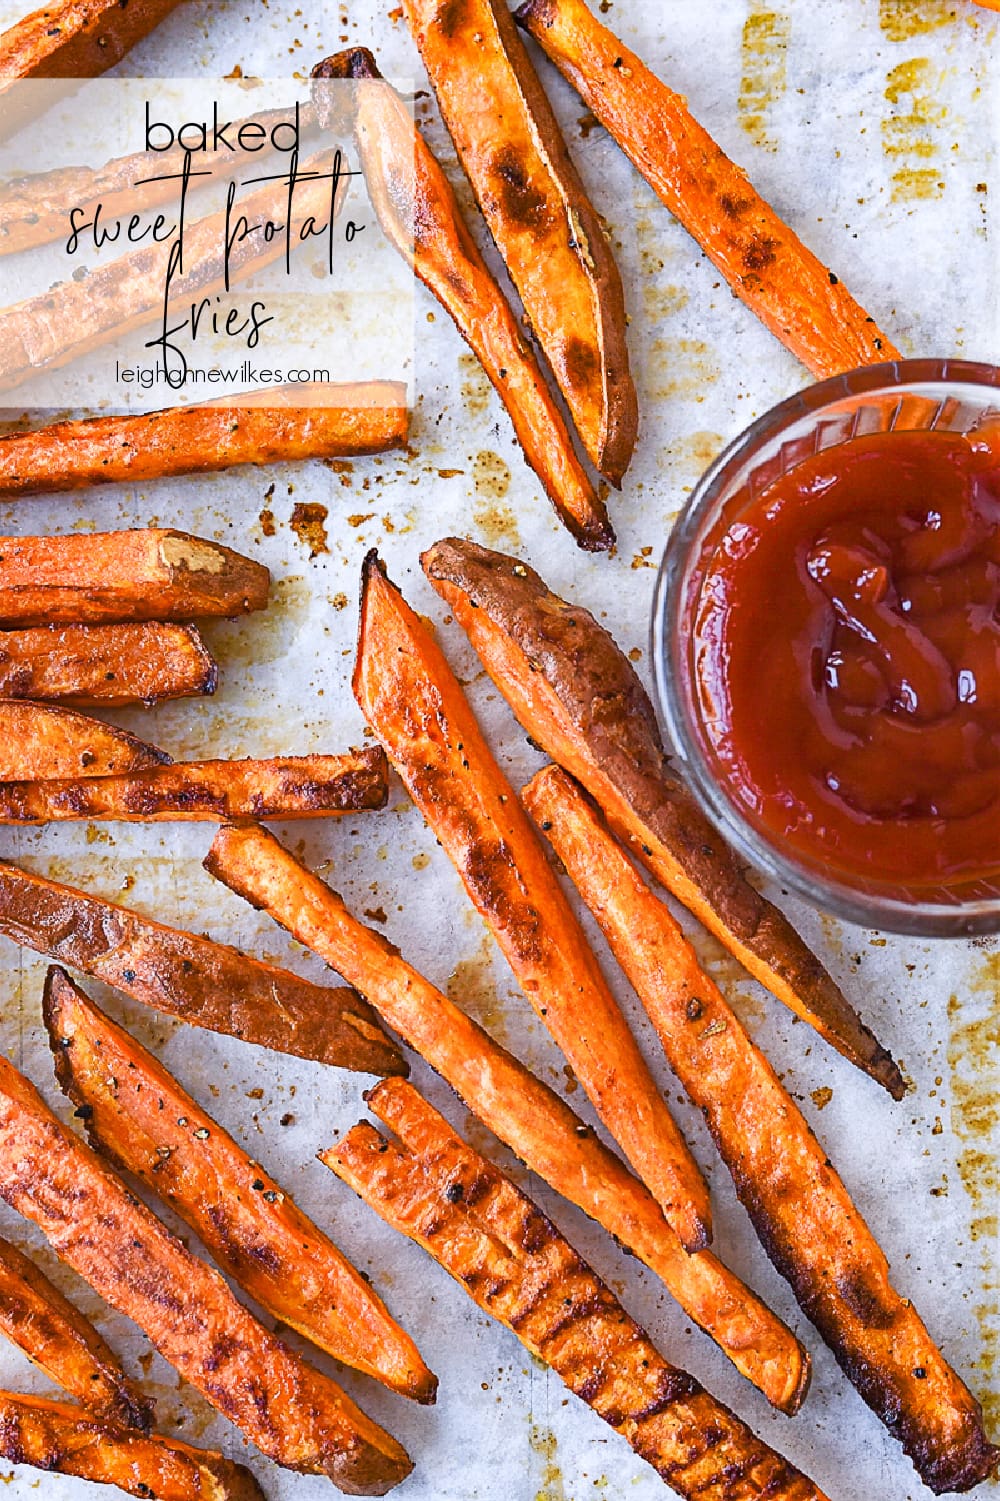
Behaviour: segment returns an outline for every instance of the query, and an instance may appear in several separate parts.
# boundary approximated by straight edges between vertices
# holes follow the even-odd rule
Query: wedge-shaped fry
[[[583,0],[527,0],[516,12],[516,20],[533,36],[674,215],[699,244],[736,293],[758,317],[815,375],[825,377],[898,357],[899,352],[839,280],[796,236],[691,114],[684,99],[668,88],[593,15]]]
[[[266,568],[219,544],[174,530],[141,529],[118,532],[3,538],[0,547],[0,625],[10,627],[162,620],[170,621],[212,616],[234,616],[266,608],[270,577]]]
[[[407,1071],[398,1049],[387,1039],[370,1007],[350,989],[324,987],[195,934],[161,925],[125,908],[0,862],[0,932],[11,940],[86,973],[143,1004],[192,1024],[281,1052],[347,1068],[381,1074]]]
[[[409,426],[405,384],[373,381],[353,384],[283,387],[266,392],[266,402],[248,400],[251,393],[202,406],[174,407],[151,413],[61,423],[0,438],[0,497],[19,497],[123,481],[141,482],[176,475],[318,457],[366,455],[405,445]]]
[[[111,1305],[136,1323],[168,1362],[269,1457],[287,1468],[328,1476],[350,1493],[383,1494],[412,1468],[402,1448],[362,1413],[332,1379],[315,1370],[268,1331],[238,1302],[221,1275],[190,1253],[83,1142],[57,1120],[33,1085],[5,1060],[0,1060],[0,1198],[40,1227],[59,1257],[72,1267]],[[48,989],[70,983],[61,970],[49,974]]]
[[[125,731],[69,709],[39,703],[12,700],[0,702],[0,782],[80,777],[101,777],[145,770],[170,762],[170,756]]]
[[[601,1117],[688,1250],[698,1250],[710,1241],[710,1203],[702,1176],[670,1114],[531,825],[491,753],[450,666],[428,630],[387,577],[375,553],[369,553],[364,565],[358,650],[353,679],[354,696],[416,804],[455,865],[470,898],[496,938],[524,992],[562,1050]]]
[[[521,795],[593,914],[656,1027],[673,1070],[704,1117],[765,1249],[865,1400],[901,1442],[927,1485],[937,1493],[966,1490],[988,1477],[1000,1461],[1000,1451],[986,1441],[980,1406],[942,1356],[910,1302],[895,1292],[885,1256],[795,1102],[696,957],[671,913],[646,885],[584,794],[564,772],[550,765],[530,781]]]
[[[637,398],[629,370],[624,294],[611,247],[567,150],[559,125],[504,0],[466,0],[458,11],[448,0],[406,0],[407,15],[450,133],[488,225],[563,394],[586,451],[596,468],[618,486],[634,450],[638,424]]]
[[[0,824],[42,824],[61,820],[206,821],[245,818],[299,819],[335,815],[385,806],[388,788],[384,759],[377,747],[333,756],[316,755],[259,760],[187,762],[124,775],[92,776],[61,780],[0,783]]]
[[[511,1329],[533,1355],[547,1363],[682,1496],[700,1501],[722,1501],[765,1496],[793,1501],[824,1501],[815,1485],[765,1444],[685,1372],[667,1362],[610,1291],[529,1198],[486,1159],[469,1147],[409,1084],[379,1085],[367,1099],[372,1112],[401,1137],[400,1147],[363,1121],[320,1158],[392,1226],[417,1242],[456,1278],[480,1307]]]
[[[218,667],[195,626],[156,622],[100,626],[46,626],[15,631],[0,631],[0,697],[69,702],[81,706],[110,707],[214,694],[218,680]]]
[[[749,884],[736,856],[707,821],[667,761],[652,706],[631,664],[591,614],[554,596],[535,571],[518,560],[452,537],[437,544],[422,556],[425,573],[465,631],[491,677],[532,739],[588,789],[620,836],[657,879],[716,935],[757,980],[821,1034],[830,1044],[899,1099],[906,1090],[900,1071],[784,916]]]
[[[32,12],[0,35],[0,98],[15,80],[35,78],[85,78],[99,76],[114,65],[178,5],[178,0],[132,0],[124,7],[119,0],[53,0],[45,7]]]
[[[134,1496],[162,1501],[264,1501],[263,1494],[250,1471],[214,1452],[196,1449],[175,1440],[141,1434],[107,1420],[92,1417],[73,1406],[7,1392],[0,1392],[0,1457],[13,1464],[25,1464],[49,1472],[114,1486]]]
[[[353,918],[338,895],[296,861],[269,833],[257,826],[221,829],[205,863],[211,872],[254,905],[263,909],[362,991],[386,1020],[457,1092],[469,1108],[536,1173],[595,1220],[658,1275],[687,1314],[715,1340],[740,1371],[778,1407],[793,1413],[802,1403],[809,1383],[809,1358],[791,1332],[709,1251],[687,1255],[649,1191],[557,1095],[414,969],[385,937]]]
[[[406,105],[388,82],[382,80],[370,51],[358,47],[328,60],[313,71],[317,82],[316,104],[321,120],[333,110],[323,88],[323,79],[350,78],[366,81],[356,91],[354,129],[370,198],[383,232],[452,317],[505,404],[524,453],[560,517],[583,549],[608,550],[615,540],[607,512],[576,455],[568,429],[510,307],[474,242],[448,179],[414,125]]]
[[[145,1433],[152,1422],[152,1403],[132,1386],[113,1353],[93,1326],[22,1252],[5,1240],[0,1240],[0,1331],[16,1344],[47,1376],[97,1417]]]
[[[47,991],[45,1016],[58,1082],[83,1117],[91,1144],[116,1166],[134,1174],[184,1218],[219,1264],[263,1308],[334,1357],[418,1401],[433,1402],[437,1384],[408,1335],[397,1325],[369,1283],[279,1187],[194,1100],[147,1050],[95,1006],[77,987],[61,984]]]

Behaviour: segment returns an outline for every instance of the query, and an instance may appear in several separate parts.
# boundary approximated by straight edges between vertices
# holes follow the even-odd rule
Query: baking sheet
[[[568,88],[544,70],[583,176],[613,229],[624,276],[643,421],[638,455],[613,511],[620,542],[614,559],[584,557],[558,525],[516,448],[503,410],[440,308],[419,292],[413,452],[343,465],[275,466],[3,507],[1,530],[61,532],[150,523],[183,527],[245,550],[274,570],[273,604],[266,615],[208,628],[224,670],[216,699],[114,716],[179,756],[338,749],[363,735],[349,688],[360,559],[375,544],[414,605],[440,623],[445,611],[418,571],[419,549],[449,531],[524,553],[555,588],[597,612],[648,678],[647,619],[655,568],[667,531],[702,466],[757,413],[806,382],[804,372],[737,302]],[[608,22],[693,105],[697,115],[907,352],[996,360],[1000,346],[991,203],[998,191],[999,91],[990,76],[1000,19],[964,0],[786,0],[765,10],[739,0],[605,1]],[[914,1090],[897,1106],[782,1010],[703,934],[693,935],[703,957],[801,1102],[935,1337],[999,1423],[1000,1263],[997,1228],[1000,1073],[1000,948],[993,942],[927,944],[845,927],[781,899],[912,1079]],[[442,1379],[437,1408],[422,1410],[347,1372],[343,1384],[406,1444],[418,1466],[399,1494],[415,1501],[581,1501],[666,1494],[658,1477],[418,1250],[383,1226],[313,1156],[363,1114],[363,1078],[278,1057],[161,1018],[88,986],[176,1071],[183,1084],[266,1165],[373,1280]],[[655,1279],[537,1181],[514,1170],[660,1343],[839,1501],[915,1501],[926,1494],[899,1450],[842,1377],[759,1248],[697,1115],[678,1098],[648,1027],[596,936],[597,949],[714,1188],[718,1250],[802,1336],[816,1360],[812,1394],[798,1419],[777,1416],[679,1312]],[[593,1121],[592,1113],[466,900],[451,866],[396,782],[386,812],[279,830],[419,965]],[[322,966],[200,871],[212,829],[102,825],[0,832],[0,855],[320,977]],[[406,27],[367,0],[290,8],[247,0],[189,0],[121,66],[131,74],[307,72],[321,54],[353,42],[375,44],[386,72],[421,77]],[[327,1481],[284,1474],[252,1453],[133,1331],[49,1254],[30,1227],[3,1210],[0,1231],[29,1249],[98,1325],[158,1400],[160,1428],[248,1459],[272,1501],[309,1501],[329,1492]],[[43,962],[1,941],[2,1045],[62,1113],[39,1020]],[[515,786],[541,764],[453,626],[440,635]],[[72,1501],[101,1493],[87,1484],[14,1469],[7,1496]],[[413,1077],[473,1141],[509,1166],[510,1159],[421,1065]],[[0,1384],[36,1392],[48,1385],[15,1351],[0,1348]],[[325,539],[292,519],[301,502],[326,506]],[[455,159],[428,99],[417,110],[449,166]]]

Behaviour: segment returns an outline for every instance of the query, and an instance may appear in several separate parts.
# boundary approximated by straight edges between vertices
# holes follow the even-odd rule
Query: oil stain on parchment
[[[879,0],[879,22],[882,30],[889,40],[896,42],[905,41],[915,36],[925,34],[950,23],[956,18],[958,7],[954,0]]]
[[[720,379],[721,369],[718,358],[709,344],[699,339],[660,337],[651,341],[648,360],[650,394],[655,399],[666,400],[676,396],[703,400],[706,388]]]
[[[557,1438],[551,1428],[532,1422],[529,1432],[529,1442],[532,1450],[539,1458],[542,1464],[541,1485],[535,1496],[535,1501],[569,1501],[558,1459]]]
[[[257,666],[278,660],[287,655],[308,618],[312,596],[311,586],[302,575],[288,575],[272,582],[266,610],[231,621],[202,621],[199,627],[210,649],[218,658],[227,677],[236,678],[240,666]]]
[[[939,199],[947,186],[943,175],[941,131],[949,112],[941,100],[944,78],[942,70],[928,58],[913,58],[899,64],[888,73],[884,96],[891,109],[882,122],[883,150],[892,166],[892,196],[895,201]]]
[[[738,116],[740,125],[756,146],[772,152],[779,149],[772,118],[772,107],[785,93],[787,85],[787,53],[791,29],[789,17],[775,10],[753,7],[744,25],[741,50],[742,74],[738,99]]]
[[[472,475],[477,498],[472,517],[482,532],[487,543],[494,547],[508,546],[517,548],[521,546],[515,513],[510,506],[503,503],[511,485],[511,472],[505,461],[493,451],[484,450],[477,453],[473,462]]]
[[[470,352],[466,351],[461,354],[458,361],[461,375],[461,395],[467,411],[473,415],[479,415],[486,411],[490,401],[491,389],[489,380],[478,358]]]
[[[504,1041],[506,1032],[504,1009],[497,990],[493,972],[494,950],[493,940],[488,933],[483,933],[478,949],[457,963],[447,983],[447,994],[451,1000],[489,1032],[496,1041]]]

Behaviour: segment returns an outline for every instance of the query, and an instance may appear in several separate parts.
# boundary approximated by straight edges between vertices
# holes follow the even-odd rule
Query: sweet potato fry
[[[350,989],[324,987],[195,934],[156,923],[123,907],[0,862],[0,932],[12,941],[71,966],[111,986],[136,1001],[191,1024],[289,1054],[347,1068],[379,1074],[407,1071],[398,1049],[387,1039],[370,1007]]]
[[[142,703],[149,705],[167,700],[214,694],[218,680],[218,666],[195,626],[160,622],[144,622],[113,625],[46,626],[15,631],[0,631],[0,698],[27,698],[39,701],[63,701],[83,707],[111,707]]]
[[[146,1049],[107,1016],[76,986],[58,983],[47,990],[44,1016],[59,1084],[83,1117],[90,1143],[119,1169],[133,1173],[188,1223],[221,1267],[264,1309],[340,1361],[421,1402],[433,1402],[437,1384],[408,1335],[395,1322],[374,1290],[335,1246]]]
[[[619,485],[633,452],[638,428],[637,397],[629,370],[624,293],[610,244],[567,150],[559,125],[504,0],[467,0],[458,14],[448,0],[405,0],[407,16],[450,133],[488,225],[555,376],[592,464],[614,484]]]
[[[480,1307],[511,1329],[534,1356],[544,1361],[681,1496],[696,1501],[722,1501],[765,1496],[793,1501],[825,1501],[817,1487],[765,1444],[685,1372],[667,1362],[610,1291],[529,1198],[486,1159],[469,1147],[409,1084],[379,1085],[367,1098],[372,1112],[400,1136],[400,1147],[363,1122],[319,1158],[370,1204],[388,1224],[417,1242],[454,1276]]]
[[[74,1406],[0,1391],[0,1457],[13,1464],[26,1464],[51,1473],[73,1476],[96,1483],[112,1485],[133,1496],[164,1501],[265,1501],[252,1472],[214,1452],[193,1448],[177,1440],[141,1434],[113,1422],[90,1416]]]
[[[895,1291],[884,1254],[799,1109],[695,955],[669,910],[647,887],[592,805],[564,772],[550,765],[530,781],[521,795],[594,916],[657,1029],[674,1073],[703,1115],[765,1249],[865,1400],[905,1447],[925,1483],[937,1493],[966,1490],[990,1476],[1000,1461],[1000,1452],[986,1440],[980,1406],[937,1349],[912,1304]]]
[[[322,79],[349,78],[369,81],[357,91],[354,128],[372,207],[386,236],[455,321],[506,406],[522,448],[557,512],[583,549],[608,550],[615,538],[606,510],[577,457],[568,429],[511,309],[475,244],[446,175],[414,126],[406,106],[389,83],[382,81],[371,52],[357,47],[325,61],[313,73],[318,82],[316,104],[321,121],[329,109],[322,87]]]
[[[0,547],[0,626],[13,627],[141,621],[184,621],[195,617],[234,616],[266,608],[270,578],[267,568],[221,545],[174,530],[140,529],[105,533],[78,533],[56,536],[3,537]]]
[[[428,630],[388,578],[375,552],[368,555],[364,565],[358,649],[353,678],[354,696],[416,804],[454,863],[470,898],[496,938],[524,992],[562,1050],[601,1117],[688,1250],[699,1250],[710,1241],[711,1213],[708,1192],[695,1161],[674,1122],[527,817],[493,757],[449,664]]]
[[[328,1476],[350,1493],[383,1494],[409,1472],[410,1464],[400,1445],[368,1419],[333,1381],[309,1365],[266,1329],[239,1303],[220,1274],[189,1252],[101,1161],[87,1145],[57,1120],[33,1085],[4,1059],[0,1059],[0,1198],[39,1227],[61,1259],[76,1270],[112,1306],[135,1322],[169,1363],[270,1458],[287,1468]],[[70,983],[63,972],[51,970],[47,989]]]
[[[653,708],[631,664],[591,614],[554,596],[535,571],[518,560],[453,537],[437,544],[422,556],[425,573],[465,631],[491,677],[532,739],[586,787],[637,859],[730,950],[756,979],[852,1062],[900,1099],[906,1090],[900,1071],[784,916],[748,883],[736,856],[705,818],[666,759]]]
[[[809,1357],[789,1330],[709,1251],[687,1255],[649,1191],[557,1095],[414,969],[385,937],[353,918],[338,895],[298,863],[269,833],[257,826],[222,828],[205,863],[212,873],[255,906],[263,909],[362,991],[389,1024],[455,1089],[467,1106],[539,1176],[595,1220],[658,1275],[686,1313],[716,1341],[738,1369],[778,1407],[793,1413],[801,1404],[809,1385]]]
[[[66,820],[163,821],[220,821],[233,818],[268,818],[297,819],[337,815],[384,806],[389,788],[383,756],[374,748],[333,756],[312,756],[181,763],[126,775],[89,776],[63,780],[0,782],[0,824],[40,824]]]
[[[93,1326],[27,1257],[6,1240],[0,1240],[0,1332],[16,1344],[46,1375],[96,1417],[136,1430],[149,1431],[153,1411],[151,1402],[130,1383],[114,1354]]]
[[[179,0],[133,0],[125,7],[117,0],[52,0],[43,8],[33,11],[0,35],[0,99],[17,80],[36,78],[87,78],[99,76],[119,62],[134,45],[156,27],[176,6]]]
[[[696,240],[735,292],[765,325],[817,376],[825,377],[899,357],[899,351],[845,288],[753,188],[744,171],[733,163],[687,109],[686,101],[667,87],[594,16],[583,0],[525,0],[515,15],[615,139],[666,206]]]
[[[96,778],[146,770],[170,762],[170,756],[125,731],[69,709],[31,702],[9,700],[0,702],[0,781],[45,780],[82,776]]]
[[[262,393],[248,393],[204,405],[168,408],[157,412],[74,421],[0,437],[0,497],[9,498],[72,490],[110,482],[143,482],[163,477],[225,469],[240,464],[257,465],[318,457],[366,455],[405,445],[408,431],[405,384],[373,381],[352,384],[279,387],[264,393],[266,400],[250,400]]]

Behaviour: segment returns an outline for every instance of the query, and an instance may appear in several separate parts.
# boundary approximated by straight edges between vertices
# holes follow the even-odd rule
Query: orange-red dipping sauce
[[[707,753],[734,801],[766,835],[842,876],[939,888],[1000,873],[1000,451],[984,436],[899,431],[865,437],[814,455],[745,506],[705,568],[685,689],[703,724]]]

